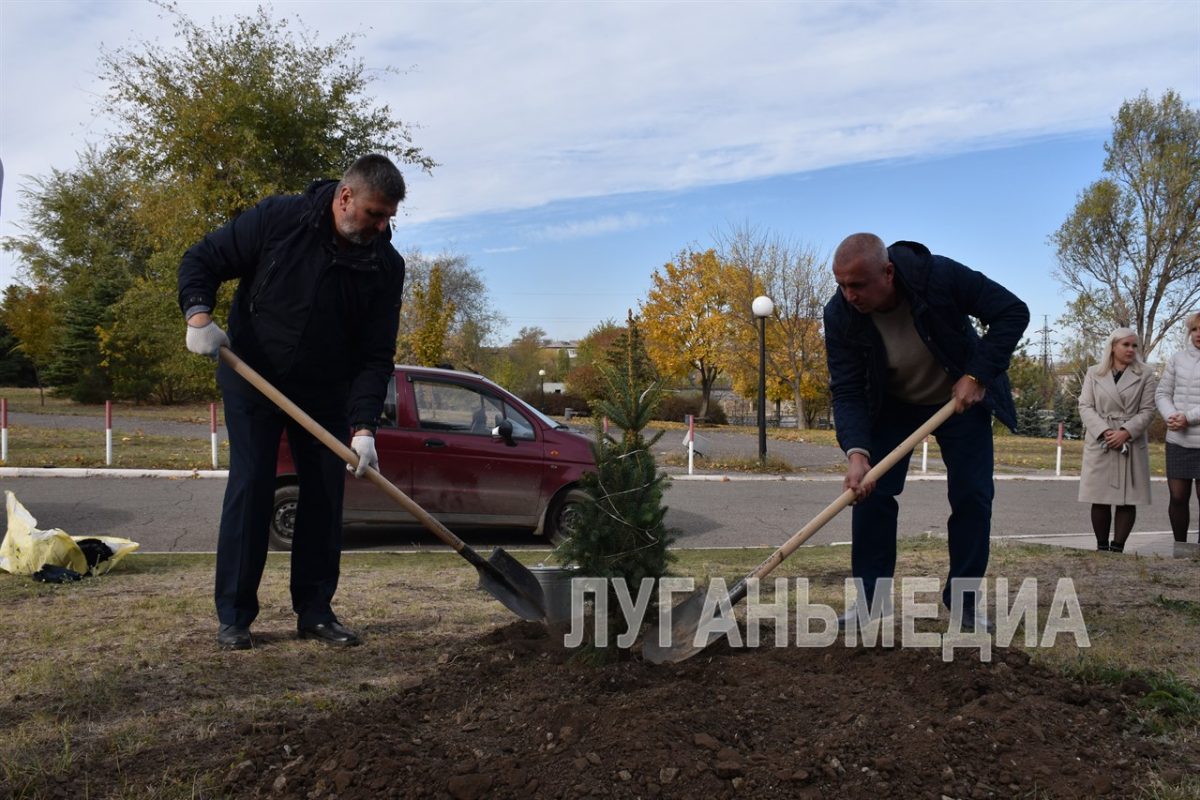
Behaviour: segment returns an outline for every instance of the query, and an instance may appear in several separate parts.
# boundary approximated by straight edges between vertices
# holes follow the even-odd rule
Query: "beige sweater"
[[[904,402],[923,405],[940,405],[950,400],[953,382],[922,340],[914,324],[908,299],[902,297],[896,308],[886,312],[872,312],[871,317],[883,340],[887,354],[888,370],[888,394]]]

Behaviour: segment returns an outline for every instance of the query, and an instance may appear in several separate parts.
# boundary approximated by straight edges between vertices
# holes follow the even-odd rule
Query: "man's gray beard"
[[[371,244],[377,235],[368,231],[361,230],[355,231],[347,231],[339,227],[339,234],[348,241],[355,245],[364,246]]]

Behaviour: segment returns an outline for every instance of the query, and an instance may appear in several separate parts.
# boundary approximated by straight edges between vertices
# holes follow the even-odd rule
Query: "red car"
[[[472,373],[424,367],[396,366],[375,440],[382,474],[447,527],[485,527],[528,528],[554,542],[568,536],[579,504],[589,499],[577,485],[585,472],[596,470],[589,440],[551,419],[491,381]],[[347,477],[343,520],[346,525],[370,523],[416,524],[415,519],[368,481]],[[285,433],[279,450],[274,510],[270,530],[271,544],[278,549],[290,549],[298,494],[297,478]]]

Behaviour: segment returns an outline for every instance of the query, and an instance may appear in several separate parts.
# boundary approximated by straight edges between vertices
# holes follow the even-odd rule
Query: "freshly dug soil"
[[[635,656],[601,667],[577,663],[541,625],[518,622],[461,645],[431,674],[385,699],[374,699],[348,711],[281,722],[275,729],[247,731],[240,743],[248,756],[232,768],[225,787],[231,794],[278,798],[452,798],[725,797],[853,798],[1134,797],[1152,770],[1174,768],[1193,759],[1135,732],[1127,706],[1150,687],[1086,688],[1032,663],[1019,649],[995,649],[991,663],[980,662],[977,652],[961,651],[947,664],[936,650],[831,647],[734,650],[721,643],[678,665],[654,666]]]

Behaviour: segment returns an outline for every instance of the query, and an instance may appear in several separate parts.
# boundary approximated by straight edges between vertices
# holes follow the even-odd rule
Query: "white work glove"
[[[216,359],[219,355],[220,346],[229,346],[229,340],[225,332],[214,322],[210,321],[207,325],[199,327],[187,325],[186,346],[189,351]]]
[[[367,434],[357,434],[352,437],[351,446],[352,450],[358,455],[359,459],[357,468],[347,464],[347,470],[352,472],[359,479],[365,474],[368,467],[379,468],[379,462],[376,450],[374,436]]]

